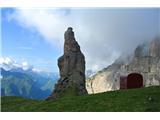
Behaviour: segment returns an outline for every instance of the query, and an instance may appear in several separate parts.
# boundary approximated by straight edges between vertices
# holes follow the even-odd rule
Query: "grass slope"
[[[142,88],[138,89],[122,90],[109,92],[96,94],[92,95],[79,96],[75,97],[70,97],[62,98],[58,100],[54,101],[39,101],[21,98],[19,97],[1,97],[1,110],[4,111],[90,111],[88,112],[95,111],[145,111],[160,111],[160,85],[155,87]]]

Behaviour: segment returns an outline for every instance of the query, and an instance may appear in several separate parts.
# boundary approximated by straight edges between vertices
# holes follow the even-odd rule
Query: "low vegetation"
[[[8,111],[57,111],[55,112],[62,111],[70,111],[68,112],[74,111],[72,112],[79,111],[97,112],[104,111],[160,111],[160,86],[154,86],[156,87],[151,87],[136,89],[123,90],[115,91],[108,92],[91,95],[89,95],[73,97],[70,96],[52,101],[40,101],[28,99],[17,97],[12,96],[10,97],[1,97],[1,109],[3,112]]]

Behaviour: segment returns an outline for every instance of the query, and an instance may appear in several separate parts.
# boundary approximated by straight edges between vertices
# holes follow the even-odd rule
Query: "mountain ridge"
[[[98,93],[102,92],[118,90],[120,89],[120,76],[126,76],[130,73],[132,73],[134,72],[142,74],[144,79],[144,86],[160,85],[160,70],[159,72],[160,66],[160,38],[158,37],[146,44],[142,44],[138,46],[137,47],[134,52],[133,55],[128,56],[128,58],[123,56],[119,58],[112,64],[106,68],[105,68],[86,80],[86,87],[90,95],[91,94]]]
[[[2,74],[1,83],[1,95],[4,96],[20,96],[33,99],[44,99],[49,96],[49,95],[54,88],[54,85],[56,81],[58,78],[58,73],[57,76],[53,74],[52,76],[52,73],[50,77],[48,74],[48,76],[43,73],[37,73],[33,71],[26,71],[22,69],[13,69],[6,71],[5,69],[1,68],[1,76]]]

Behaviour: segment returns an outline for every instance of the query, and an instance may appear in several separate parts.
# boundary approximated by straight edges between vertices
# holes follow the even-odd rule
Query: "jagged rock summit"
[[[88,79],[86,83],[86,87],[89,94],[91,94],[109,91],[119,90],[120,88],[120,77],[122,76],[126,76],[131,73],[138,73],[142,75],[143,77],[143,83],[144,87],[152,86],[156,85],[160,85],[160,37],[156,37],[156,38],[151,41],[152,42],[142,44],[138,46],[137,47],[134,52],[134,55],[126,58],[125,57],[122,59],[118,58],[114,63],[96,74]]]
[[[80,49],[80,47],[75,39],[73,30],[70,26],[65,33],[64,36],[65,41],[64,44],[64,53],[58,60],[58,65],[60,73],[60,78],[55,86],[55,88],[53,92],[47,99],[48,100],[57,98],[62,97],[77,95],[82,95],[87,94],[87,91],[85,87],[85,58],[83,54]]]

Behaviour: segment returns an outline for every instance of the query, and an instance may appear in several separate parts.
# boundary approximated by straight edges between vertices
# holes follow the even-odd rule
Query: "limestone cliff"
[[[49,98],[47,99],[53,99],[61,97],[69,96],[74,95],[82,95],[87,94],[87,91],[85,87],[85,58],[83,54],[80,49],[80,47],[75,39],[74,34],[74,33],[71,27],[69,27],[65,33],[64,36],[65,41],[64,46],[64,55],[61,56],[58,60],[58,65],[60,73],[60,78],[55,86],[55,88],[53,92]]]
[[[160,39],[158,38],[155,39],[148,44],[144,44],[140,45],[135,49],[134,54],[131,58],[130,56],[130,60],[122,59],[124,60],[117,59],[113,64],[99,72],[90,78],[86,80],[86,87],[89,94],[90,94],[109,91],[116,90],[120,89],[120,76],[126,76],[130,73],[135,72],[139,73],[143,75],[144,82],[144,86],[160,85]]]

